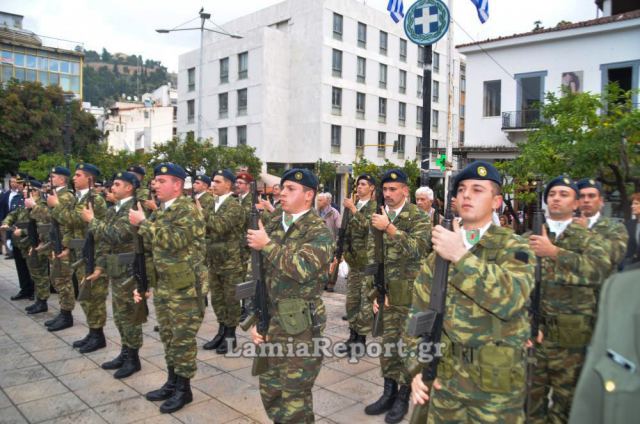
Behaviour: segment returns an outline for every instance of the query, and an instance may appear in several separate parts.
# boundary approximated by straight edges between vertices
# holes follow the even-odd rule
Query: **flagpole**
[[[421,186],[428,186],[429,182],[429,175],[431,159],[431,152],[430,148],[431,138],[431,98],[432,76],[432,45],[430,44],[423,47],[424,51],[423,78],[422,101],[422,127],[421,138],[422,142],[421,151]]]
[[[454,135],[453,130],[453,109],[455,104],[454,99],[454,82],[455,74],[453,53],[454,55],[454,26],[450,23],[447,35],[448,49],[448,102],[447,125],[447,132],[445,152],[447,162],[451,164],[453,163],[453,155],[452,151],[453,147],[453,139]],[[445,196],[445,202],[446,202],[450,178],[446,178],[451,175],[451,166],[447,166],[445,172],[444,184]],[[454,0],[448,0],[449,5],[450,19],[453,20],[454,6]]]

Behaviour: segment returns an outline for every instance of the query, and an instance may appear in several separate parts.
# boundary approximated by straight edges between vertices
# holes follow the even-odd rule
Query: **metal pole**
[[[67,169],[70,169],[71,142],[71,110],[73,97],[65,94],[64,99],[66,106],[66,112],[64,128],[63,141],[63,145],[65,158],[65,162]]]
[[[211,15],[200,12],[201,22],[201,30],[199,59],[198,80],[198,103],[197,107],[198,112],[197,135],[198,140],[202,138],[202,109],[203,105],[202,102],[203,88],[202,84],[203,76],[203,62],[204,54],[203,50],[204,46],[204,30],[205,20]]]
[[[454,38],[453,30],[454,26],[451,24],[447,35],[448,45],[448,122],[447,135],[445,147],[445,153],[447,162],[453,164],[453,142],[454,136],[453,132],[454,100],[454,83],[455,73],[453,56],[454,52],[453,46]],[[444,182],[445,198],[445,203],[449,197],[445,194],[448,193],[450,178],[445,178]],[[450,16],[453,16],[454,0],[449,0],[449,6]],[[450,176],[452,171],[447,167],[445,172]]]
[[[428,185],[429,181],[428,173],[430,169],[431,155],[430,149],[431,137],[431,108],[432,66],[432,45],[423,46],[424,52],[423,90],[422,91],[423,96],[422,117],[422,133],[421,138],[422,142],[421,149],[421,185],[424,186]]]

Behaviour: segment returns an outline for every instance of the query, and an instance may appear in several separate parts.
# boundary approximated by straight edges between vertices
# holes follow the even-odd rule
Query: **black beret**
[[[406,173],[399,169],[391,169],[384,174],[381,179],[381,183],[382,185],[387,182],[398,182],[406,184],[408,179]]]
[[[154,168],[154,176],[168,175],[176,177],[180,179],[185,180],[187,175],[184,169],[179,165],[172,163],[168,162],[166,163],[162,163],[158,165]]]
[[[53,174],[62,175],[69,177],[71,174],[70,170],[68,168],[61,166],[56,166],[51,169],[51,173]]]
[[[38,189],[42,188],[42,184],[40,181],[33,179],[32,179],[28,181],[28,183],[31,187],[38,188]]]
[[[558,176],[547,183],[544,193],[544,199],[546,203],[550,189],[556,186],[565,186],[570,188],[574,190],[576,194],[576,198],[578,196],[579,192],[578,188],[574,181],[569,178],[565,176]]]
[[[99,177],[100,176],[100,172],[98,168],[94,165],[89,163],[80,163],[76,165],[76,170],[81,170],[90,173],[95,177]]]
[[[215,171],[212,177],[214,177],[217,175],[219,175],[232,182],[233,183],[235,183],[236,179],[235,175],[231,170],[227,169],[221,169],[216,171]]]
[[[293,168],[288,170],[282,175],[280,184],[283,185],[285,181],[292,181],[317,191],[319,185],[318,178],[314,175],[312,171],[302,168]]]
[[[134,173],[126,171],[122,172],[120,172],[116,173],[113,179],[116,180],[121,180],[129,183],[133,185],[134,188],[138,188],[140,186],[140,182],[138,178]]]
[[[602,184],[598,181],[592,178],[585,178],[580,180],[579,180],[577,184],[578,190],[581,190],[587,188],[595,188],[600,192],[598,193],[602,193]]]
[[[207,185],[208,186],[212,185],[211,184],[211,178],[205,175],[198,175],[195,177],[195,181],[201,181]]]
[[[471,179],[474,180],[487,180],[492,181],[502,187],[502,179],[497,169],[490,163],[483,161],[474,161],[474,162],[466,166],[463,170],[458,173],[454,179],[452,189],[453,196],[455,196],[457,192],[459,183],[462,181]]]
[[[376,181],[375,179],[372,175],[368,174],[363,174],[357,177],[356,184],[358,184],[360,180],[364,180],[368,182],[373,185],[376,185]]]
[[[145,169],[141,166],[135,165],[131,165],[133,166],[129,166],[127,169],[128,172],[132,172],[143,176],[146,174],[145,171]]]

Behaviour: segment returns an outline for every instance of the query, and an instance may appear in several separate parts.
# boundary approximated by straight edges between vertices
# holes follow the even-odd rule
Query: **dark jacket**
[[[639,223],[638,219],[629,219],[625,224],[629,237],[627,248],[627,252],[624,261],[625,266],[640,261],[640,245],[636,237],[637,227]]]
[[[23,197],[21,192],[18,192],[11,200],[11,204],[9,204],[9,199],[11,191],[10,190],[5,192],[0,195],[0,221],[4,220],[9,213],[14,210],[18,207],[23,204]]]

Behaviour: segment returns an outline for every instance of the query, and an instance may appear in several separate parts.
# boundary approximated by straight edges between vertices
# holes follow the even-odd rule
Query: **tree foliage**
[[[390,169],[401,169],[407,174],[410,193],[412,197],[419,184],[420,170],[415,160],[414,161],[406,160],[403,166],[399,166],[386,159],[383,165],[379,166],[374,163],[369,161],[365,158],[361,158],[359,162],[353,162],[353,170],[354,176],[360,175],[364,173],[368,173],[375,176],[378,181],[379,181],[383,174]]]

